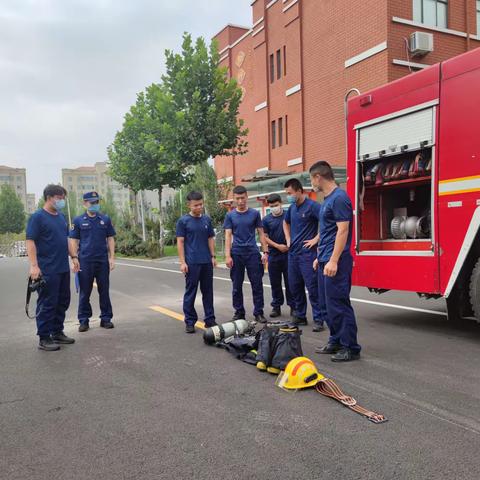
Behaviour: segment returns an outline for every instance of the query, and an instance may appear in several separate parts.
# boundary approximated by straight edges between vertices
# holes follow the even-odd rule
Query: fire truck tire
[[[480,259],[478,259],[473,269],[470,279],[469,292],[471,305],[476,321],[480,323]]]

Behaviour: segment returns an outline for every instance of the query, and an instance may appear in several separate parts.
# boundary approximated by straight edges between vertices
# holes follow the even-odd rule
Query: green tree
[[[105,196],[101,201],[101,210],[104,214],[108,215],[111,219],[113,224],[116,225],[118,221],[119,215],[119,211],[118,213],[114,200],[112,191],[109,187]]]
[[[161,206],[163,186],[168,185],[175,188],[184,183],[187,173],[178,166],[175,162],[168,159],[162,146],[164,125],[170,125],[167,118],[168,112],[165,104],[166,98],[160,86],[153,84],[143,92],[139,93],[135,104],[125,116],[122,130],[117,133],[113,142],[108,149],[109,161],[109,172],[112,178],[132,190],[135,194],[141,190],[157,190]],[[160,214],[160,245],[163,253],[163,227],[162,214]]]
[[[194,46],[190,34],[185,33],[183,37],[182,52],[178,54],[166,50],[166,73],[162,79],[165,92],[169,101],[170,107],[176,113],[171,124],[165,133],[169,141],[165,145],[170,158],[176,158],[181,165],[194,165],[219,155],[241,155],[246,153],[247,143],[245,139],[248,132],[244,127],[244,121],[238,118],[242,92],[235,79],[228,79],[228,69],[219,66],[220,58],[216,41],[212,41],[208,48],[203,38],[197,38]]]
[[[25,224],[25,213],[24,206],[20,199],[14,190],[10,185],[2,185],[0,191],[0,234],[9,233],[20,233],[24,230]]]

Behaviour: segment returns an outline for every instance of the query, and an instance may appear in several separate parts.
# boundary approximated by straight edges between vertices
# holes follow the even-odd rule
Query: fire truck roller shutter
[[[422,146],[429,146],[433,145],[434,137],[434,108],[432,107],[388,119],[381,120],[377,123],[369,124],[371,122],[365,122],[364,126],[358,124],[359,134],[358,157],[361,160],[366,154],[369,159],[378,158],[385,153],[400,153],[402,147],[407,146],[408,150],[418,149]]]

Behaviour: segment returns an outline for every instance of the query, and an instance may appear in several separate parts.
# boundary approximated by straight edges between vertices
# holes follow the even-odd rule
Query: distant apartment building
[[[26,168],[14,168],[0,165],[0,185],[6,184],[11,186],[22,202],[26,211],[27,211],[27,199],[26,176]]]
[[[112,193],[113,201],[117,210],[120,211],[124,210],[130,204],[130,193],[129,189],[124,187],[119,183],[113,180],[108,174],[107,162],[98,162],[91,166],[84,166],[72,169],[62,169],[62,185],[66,188],[68,192],[74,192],[81,196],[85,193],[91,191],[97,191],[101,196],[105,197],[109,191]]]
[[[26,199],[27,205],[26,210],[27,214],[31,214],[35,212],[37,208],[36,199],[36,198],[35,194],[33,194],[27,193],[27,197]]]

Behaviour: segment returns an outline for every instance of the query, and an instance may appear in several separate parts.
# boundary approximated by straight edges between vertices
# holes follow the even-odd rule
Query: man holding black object
[[[66,336],[63,332],[65,315],[70,303],[70,279],[68,253],[68,224],[61,211],[65,206],[66,189],[58,185],[48,185],[44,190],[43,195],[45,202],[44,207],[36,211],[29,219],[26,231],[26,244],[30,265],[30,278],[35,281],[42,277],[45,282],[44,286],[38,290],[38,298],[36,312],[37,334],[39,338],[39,349],[47,351],[55,351],[60,349],[59,344],[73,344],[75,340]]]

